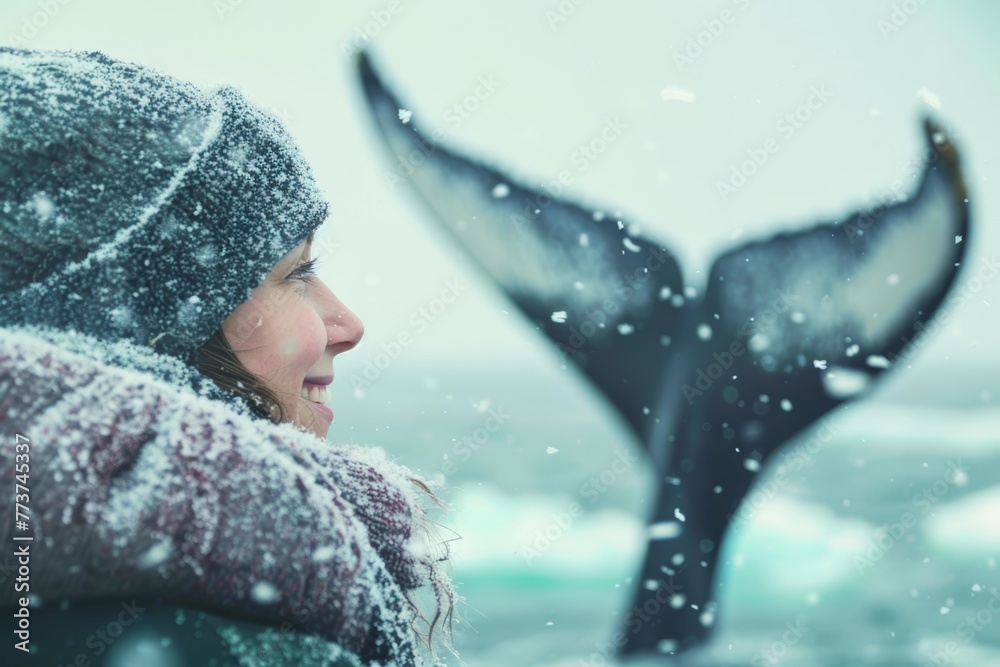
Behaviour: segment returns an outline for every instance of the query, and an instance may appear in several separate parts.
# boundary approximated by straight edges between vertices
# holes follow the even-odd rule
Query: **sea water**
[[[806,431],[765,464],[722,549],[720,571],[721,595],[710,619],[715,631],[708,645],[679,657],[655,656],[636,664],[849,666],[1000,665],[1000,526],[1000,407],[993,400],[995,380],[969,371],[947,386],[947,375],[928,388],[899,381],[868,400],[852,404],[821,439]],[[645,548],[646,520],[654,496],[654,477],[644,455],[616,415],[570,371],[454,368],[439,364],[396,369],[360,396],[335,397],[339,418],[330,436],[382,445],[405,464],[440,483],[435,489],[452,508],[438,518],[440,539],[450,541],[453,577],[463,601],[457,606],[456,642],[462,661],[471,666],[597,666],[615,664],[615,632],[622,631]],[[783,460],[791,473],[775,475]]]

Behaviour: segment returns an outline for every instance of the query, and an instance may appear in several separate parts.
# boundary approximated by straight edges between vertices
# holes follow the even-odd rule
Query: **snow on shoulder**
[[[371,659],[417,665],[414,614],[404,592],[429,583],[448,600],[452,589],[435,560],[411,545],[423,530],[423,512],[413,495],[412,472],[390,461],[381,450],[332,446],[306,431],[239,413],[227,404],[200,394],[179,362],[125,343],[104,343],[85,336],[0,328],[0,429],[13,440],[14,431],[30,438],[32,470],[45,471],[47,479],[31,485],[32,528],[37,541],[52,541],[72,553],[72,563],[43,550],[32,561],[32,590],[44,599],[154,594],[197,606],[206,605],[276,623],[301,617],[295,610],[311,609],[301,628]],[[0,458],[0,474],[13,477],[13,457]],[[13,604],[13,588],[0,593],[0,604]],[[10,540],[13,525],[6,525],[0,538]],[[0,510],[13,512],[11,495]]]

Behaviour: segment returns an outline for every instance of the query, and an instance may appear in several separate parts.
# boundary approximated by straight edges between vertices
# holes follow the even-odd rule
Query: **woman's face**
[[[333,358],[338,354],[355,347],[363,335],[364,326],[357,316],[345,306],[317,276],[311,275],[305,263],[310,260],[312,238],[308,239],[287,254],[252,292],[250,298],[235,309],[222,324],[223,332],[242,364],[276,393],[292,421],[325,439],[333,418],[333,411],[324,404],[329,400],[326,386],[334,379]]]

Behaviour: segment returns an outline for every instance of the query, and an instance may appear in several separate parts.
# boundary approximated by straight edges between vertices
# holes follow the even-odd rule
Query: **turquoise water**
[[[774,482],[777,459],[763,468],[743,521],[724,546],[720,597],[712,643],[679,659],[660,656],[649,664],[718,665],[1000,665],[1000,595],[990,596],[1000,585],[1000,411],[993,401],[993,379],[970,370],[964,374],[934,375],[934,388],[893,381],[877,397],[853,405],[839,421],[832,438],[782,484]],[[627,609],[644,548],[644,521],[654,477],[617,417],[571,375],[557,369],[401,367],[389,370],[359,398],[343,387],[333,400],[339,416],[330,437],[381,444],[407,465],[445,484],[437,490],[453,507],[441,520],[441,539],[452,539],[453,575],[464,601],[459,606],[456,639],[462,661],[469,665],[611,665],[612,639]],[[587,483],[610,468],[618,456],[617,478],[598,493]],[[573,502],[582,509],[576,517],[568,514]]]

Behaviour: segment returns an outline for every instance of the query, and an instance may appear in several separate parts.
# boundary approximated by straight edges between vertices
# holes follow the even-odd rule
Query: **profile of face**
[[[240,362],[278,396],[291,421],[324,440],[335,415],[328,406],[329,396],[327,387],[334,379],[333,360],[335,356],[356,346],[364,334],[364,325],[314,273],[315,260],[311,259],[313,234],[309,238],[283,257],[254,290],[248,300],[239,305],[222,324],[222,330]]]

